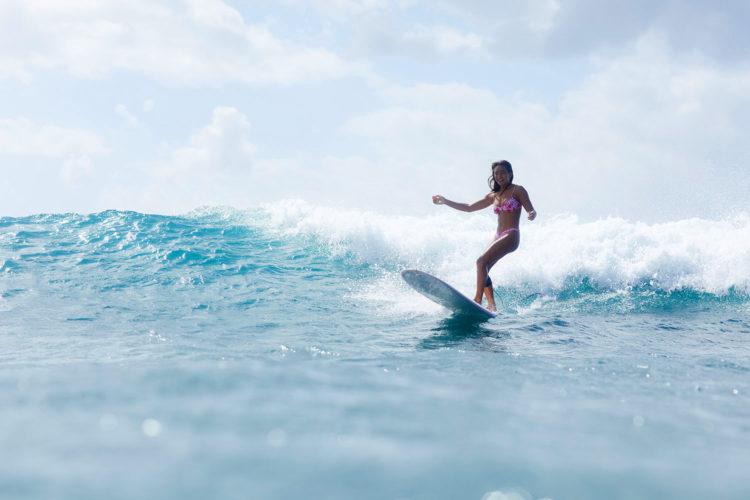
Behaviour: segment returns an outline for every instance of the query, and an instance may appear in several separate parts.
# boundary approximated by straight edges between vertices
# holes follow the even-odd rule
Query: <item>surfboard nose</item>
[[[493,317],[497,314],[483,307],[461,293],[450,285],[436,277],[422,271],[414,269],[406,269],[401,272],[402,278],[413,288],[418,292],[435,302],[457,314],[466,315],[477,315],[485,317]]]

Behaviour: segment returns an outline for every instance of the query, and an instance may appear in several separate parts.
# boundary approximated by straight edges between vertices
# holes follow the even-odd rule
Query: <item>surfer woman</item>
[[[522,205],[528,214],[528,220],[534,220],[537,214],[532,205],[527,192],[522,186],[513,184],[513,172],[511,164],[507,161],[503,160],[492,163],[492,174],[487,181],[492,191],[481,199],[471,204],[453,202],[438,194],[432,197],[433,203],[440,205],[444,204],[455,209],[466,212],[472,212],[492,206],[494,213],[498,214],[498,224],[496,234],[492,242],[477,260],[477,286],[474,301],[481,305],[483,292],[487,299],[488,309],[495,311],[494,291],[488,274],[493,265],[501,258],[517,249],[520,241],[519,225]]]

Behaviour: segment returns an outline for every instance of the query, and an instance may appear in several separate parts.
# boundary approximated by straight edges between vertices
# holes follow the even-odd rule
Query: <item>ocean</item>
[[[491,213],[462,214],[439,209],[425,218],[319,206],[292,199],[243,210],[223,207],[202,208],[178,217],[112,210],[93,214],[51,214],[0,218],[0,498],[474,499],[478,500],[695,498],[747,499],[750,491],[750,217],[646,223],[613,218],[584,222],[569,214],[521,221],[521,247],[491,270],[501,315],[482,323],[454,316],[409,288],[398,273],[408,267],[433,273],[471,296],[476,258],[493,236],[496,221]]]

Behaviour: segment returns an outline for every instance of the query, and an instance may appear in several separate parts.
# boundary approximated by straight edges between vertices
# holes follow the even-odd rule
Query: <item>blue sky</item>
[[[615,216],[648,221],[726,217],[748,212],[750,103],[750,3],[739,1],[600,2],[591,0],[469,1],[369,0],[293,0],[244,2],[211,0],[103,1],[5,0],[0,6],[0,215],[120,209],[179,214],[200,206],[228,205],[240,208],[286,199],[389,213],[428,213],[430,194],[439,193],[460,201],[473,201],[485,194],[490,162],[503,157],[514,163],[517,181],[528,188],[541,214],[574,213],[585,219]]]

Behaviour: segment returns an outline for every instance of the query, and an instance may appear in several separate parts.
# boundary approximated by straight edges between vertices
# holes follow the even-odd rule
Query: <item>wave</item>
[[[330,279],[341,278],[340,289],[352,299],[368,302],[375,311],[439,311],[438,307],[414,294],[399,277],[400,270],[413,267],[435,274],[470,295],[475,283],[475,259],[492,239],[495,219],[491,212],[466,214],[436,207],[433,215],[422,217],[389,215],[368,211],[317,206],[301,201],[287,200],[247,210],[209,206],[178,217],[113,211],[87,215],[53,214],[14,218],[0,217],[0,273],[7,276],[37,273],[54,265],[61,277],[77,268],[89,281],[97,279],[107,287],[115,271],[132,285],[193,278],[218,283],[237,274],[262,274],[269,280],[304,278],[304,272],[325,272]],[[582,223],[573,215],[559,215],[521,222],[521,248],[501,260],[490,272],[502,302],[517,308],[534,307],[549,301],[582,310],[630,311],[677,308],[700,305],[750,303],[750,220],[747,214],[721,220],[690,219],[654,224],[610,218]]]
[[[500,261],[490,272],[496,286],[524,291],[533,290],[543,294],[634,291],[643,293],[689,291],[697,294],[726,295],[748,295],[750,287],[750,217],[742,214],[722,220],[709,220],[694,218],[658,224],[649,224],[610,217],[592,222],[581,222],[573,215],[543,216],[532,222],[522,220],[520,249]],[[391,272],[404,268],[418,268],[435,274],[460,287],[471,289],[475,278],[475,259],[491,241],[495,223],[495,217],[489,212],[465,214],[436,207],[435,214],[424,217],[383,215],[373,212],[314,206],[302,201],[284,201],[263,206],[261,219],[266,228],[283,235],[308,238],[317,243],[334,258],[342,258],[353,264],[375,266]]]

